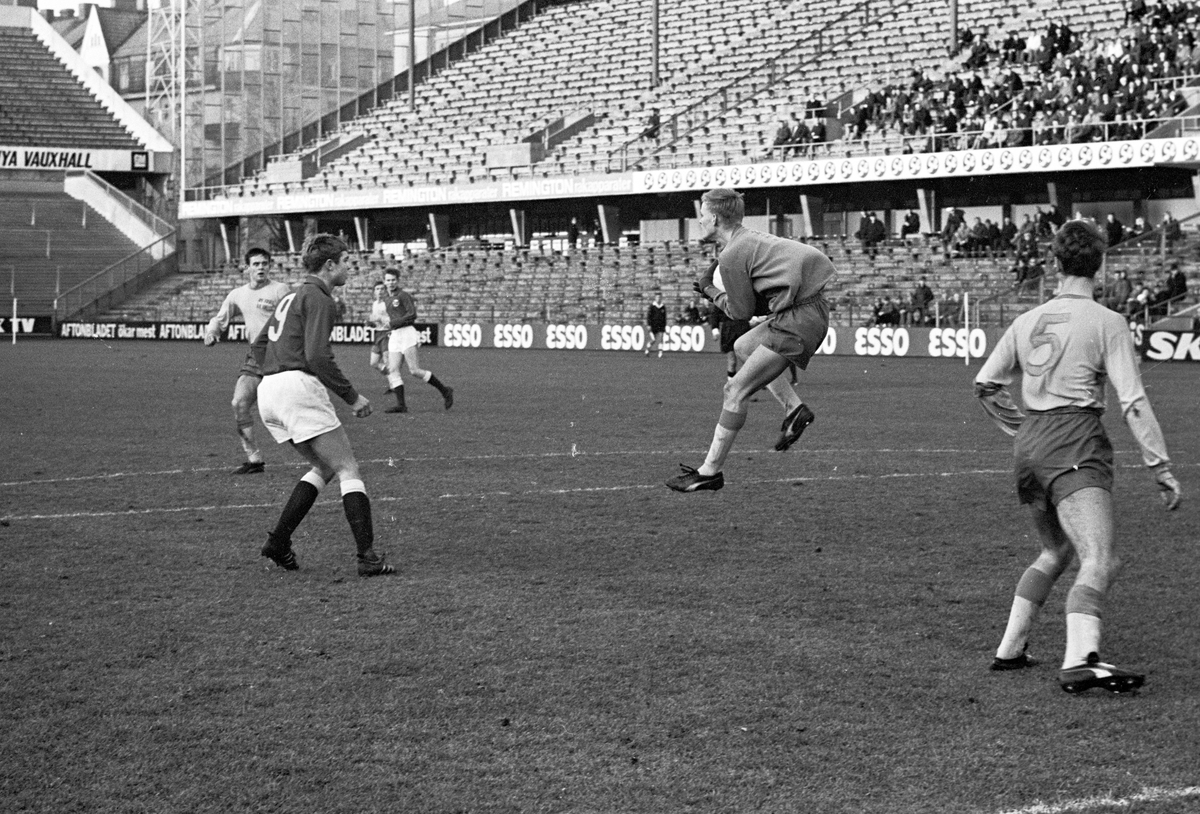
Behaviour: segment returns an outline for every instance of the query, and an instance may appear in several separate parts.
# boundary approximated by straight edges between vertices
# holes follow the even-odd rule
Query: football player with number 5
[[[1061,278],[1056,297],[1018,317],[1005,333],[975,379],[975,391],[987,412],[1014,441],[1016,485],[1020,502],[1028,505],[1043,550],[1018,581],[1007,627],[992,664],[992,670],[1017,670],[1037,663],[1025,652],[1029,633],[1054,584],[1077,554],[1080,569],[1066,599],[1067,642],[1059,678],[1063,690],[1075,693],[1098,687],[1117,693],[1135,690],[1143,684],[1144,676],[1100,661],[1101,617],[1105,600],[1121,564],[1113,547],[1113,449],[1101,422],[1107,380],[1113,383],[1125,419],[1141,449],[1144,464],[1151,470],[1167,511],[1180,503],[1181,488],[1171,472],[1164,438],[1141,382],[1134,345],[1123,317],[1093,300],[1094,278],[1103,261],[1106,240],[1092,221],[1076,220],[1066,222],[1054,237],[1052,248]],[[1006,389],[1019,372],[1026,415],[1022,414]]]

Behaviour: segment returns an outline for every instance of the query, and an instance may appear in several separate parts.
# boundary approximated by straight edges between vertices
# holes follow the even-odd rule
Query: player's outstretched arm
[[[976,382],[974,386],[975,393],[985,411],[1000,428],[1004,432],[1010,436],[1015,436],[1025,417],[1014,401],[1006,388],[997,384],[988,384]]]

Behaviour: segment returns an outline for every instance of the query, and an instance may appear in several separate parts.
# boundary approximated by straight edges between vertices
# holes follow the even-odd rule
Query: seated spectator
[[[1044,264],[1039,256],[1019,255],[1014,269],[1015,275],[1014,287],[1019,297],[1027,289],[1035,290],[1039,280],[1044,274]]]
[[[1126,272],[1122,270],[1116,273],[1105,289],[1102,302],[1113,311],[1123,312],[1132,294],[1132,289]]]
[[[1168,315],[1171,297],[1172,285],[1170,273],[1164,272],[1161,277],[1154,285],[1149,304],[1150,308],[1149,312],[1151,318],[1160,318]]]
[[[943,299],[939,307],[938,318],[942,326],[955,328],[961,326],[963,321],[962,306],[962,294],[956,291],[953,295],[947,294],[945,299]]]
[[[1017,238],[1018,232],[1017,226],[1013,223],[1011,217],[1003,217],[1003,226],[1000,226],[995,245],[995,250],[1000,254],[1006,256],[1011,255],[1015,250],[1015,242]]]
[[[1011,63],[1018,62],[1022,59],[1026,46],[1025,40],[1015,31],[1010,31],[1001,46],[1001,54],[1004,61]]]
[[[699,301],[694,297],[685,308],[677,320],[677,324],[690,325],[695,325],[702,324],[703,321],[699,306]]]
[[[808,157],[812,135],[808,126],[803,120],[798,118],[793,114],[791,123],[792,127],[791,142],[791,152],[793,156],[799,158]]]
[[[910,209],[906,215],[901,230],[901,238],[907,241],[911,237],[917,236],[921,233],[920,216],[916,211]]]
[[[872,315],[869,324],[870,326],[874,326],[882,324],[881,319],[882,321],[884,310],[884,304],[882,299],[876,297],[872,310]]]
[[[881,309],[881,315],[877,323],[878,325],[893,326],[898,326],[900,323],[900,310],[890,296],[886,296]]]
[[[1147,282],[1143,273],[1139,273],[1136,280],[1131,287],[1131,294],[1125,305],[1125,313],[1131,317],[1141,314],[1149,305],[1153,297],[1153,290]]]
[[[810,129],[811,135],[812,154],[815,155],[818,149],[823,147],[827,153],[829,148],[826,144],[827,139],[826,135],[827,131],[825,123],[823,119],[818,118]]]
[[[782,160],[786,157],[792,143],[793,134],[786,120],[780,119],[774,134],[770,156],[772,160]]]
[[[964,257],[969,256],[972,248],[972,234],[971,229],[964,220],[959,225],[955,231],[951,239],[950,254],[954,257]]]

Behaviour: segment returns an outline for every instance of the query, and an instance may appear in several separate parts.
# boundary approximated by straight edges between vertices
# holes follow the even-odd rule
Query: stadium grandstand
[[[8,283],[15,315],[47,325],[61,317],[96,313],[127,294],[173,271],[173,227],[140,203],[162,188],[172,169],[173,146],[124,101],[34,9],[18,6],[0,6],[0,197],[1,228],[10,247],[2,273]]]
[[[1128,297],[1106,287],[1105,296],[1132,317],[1194,323],[1197,283],[1200,66],[1200,5],[1159,2],[1137,16],[1120,0],[1093,2],[908,0],[901,2],[671,3],[642,0],[517,0],[473,4],[474,13],[440,26],[456,3],[379,4],[374,20],[351,0],[304,0],[293,7],[249,1],[195,10],[184,27],[204,59],[187,58],[178,101],[192,137],[180,152],[178,220],[181,270],[136,295],[108,298],[108,317],[131,322],[204,319],[239,275],[239,256],[253,244],[271,248],[289,279],[299,279],[298,249],[317,230],[345,234],[362,270],[346,287],[347,321],[361,321],[382,267],[397,265],[429,322],[639,323],[656,289],[681,319],[706,254],[694,241],[699,195],[725,185],[745,192],[749,226],[817,245],[837,263],[833,323],[848,326],[876,324],[888,299],[903,313],[922,277],[934,291],[936,324],[1002,324],[1049,294],[1054,278],[1044,247],[1057,218],[1083,216],[1121,224],[1107,267],[1130,278]],[[152,47],[153,11],[142,29],[130,15],[108,21],[112,49]],[[128,49],[110,77],[132,101]],[[289,107],[295,87],[312,82],[311,107]],[[862,239],[869,212],[885,224],[883,240]],[[1190,293],[1167,293],[1167,277],[1178,268]],[[86,42],[78,17],[54,25]],[[382,48],[380,31],[390,34],[396,48]],[[1032,231],[1032,251],[1016,236]]]

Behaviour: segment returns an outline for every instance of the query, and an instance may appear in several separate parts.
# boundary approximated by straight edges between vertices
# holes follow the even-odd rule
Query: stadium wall
[[[638,353],[644,350],[649,338],[645,326],[605,323],[592,325],[578,324],[494,323],[454,321],[443,324],[416,323],[423,345],[470,349],[493,348],[517,350],[595,350]],[[831,327],[818,354],[839,356],[944,358],[953,360],[982,359],[988,355],[1002,334],[1002,328],[947,328]],[[54,335],[66,339],[201,341],[207,324],[203,322],[66,322],[59,325]],[[1149,331],[1136,324],[1130,329],[1142,352],[1155,361],[1200,361],[1200,331]],[[720,353],[719,342],[705,325],[674,325],[668,327],[664,340],[665,351],[684,353]],[[343,323],[334,327],[333,342],[351,345],[370,345],[373,331],[361,324]],[[247,340],[244,323],[231,325],[223,335],[224,341],[243,342]],[[0,318],[0,336],[10,325]]]

